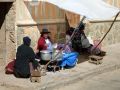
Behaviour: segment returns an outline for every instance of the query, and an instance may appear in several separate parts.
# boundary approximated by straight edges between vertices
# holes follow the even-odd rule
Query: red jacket
[[[44,37],[40,37],[38,41],[37,48],[39,51],[44,50],[48,49],[47,48],[47,46],[45,46],[46,42],[45,43],[45,38]]]

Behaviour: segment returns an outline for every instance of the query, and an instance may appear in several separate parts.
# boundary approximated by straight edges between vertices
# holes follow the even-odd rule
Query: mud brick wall
[[[38,38],[40,37],[40,33],[37,26],[19,26],[21,27],[17,27],[17,46],[21,45],[23,42],[23,37],[28,36],[31,38],[31,46],[34,47],[37,42]]]
[[[60,43],[64,43],[65,39],[66,25],[64,24],[54,24],[50,25],[47,25],[43,26],[45,25],[29,26],[19,26],[17,30],[17,37],[18,37],[17,39],[18,47],[21,43],[22,45],[22,38],[25,36],[29,36],[32,40],[32,45],[30,46],[35,47],[36,44],[39,37],[40,37],[40,33],[42,30],[42,28],[48,28],[51,33],[51,37],[54,42]],[[92,36],[90,37],[94,40],[101,40],[101,39],[105,34],[109,28],[112,22],[99,22],[95,23],[91,23],[86,25],[86,29],[85,32],[87,36]],[[103,46],[106,46],[118,43],[120,43],[120,22],[119,21],[115,22],[115,23],[111,30],[106,37],[102,43]]]
[[[110,21],[106,22],[108,21],[102,21],[104,22],[91,23],[87,25],[86,29],[85,33],[86,31],[86,34],[91,36],[93,40],[97,40],[95,39],[100,40],[101,40],[101,39],[105,34],[108,30],[112,22]],[[102,44],[104,46],[112,45],[113,44],[120,43],[120,21],[119,20],[116,22],[115,23],[111,30],[103,41]]]
[[[16,6],[15,1],[12,5],[12,6],[9,11],[7,15],[6,16],[6,62],[9,62],[10,60],[15,58],[16,48],[16,38],[15,25],[15,21],[16,17],[15,19],[16,15]]]

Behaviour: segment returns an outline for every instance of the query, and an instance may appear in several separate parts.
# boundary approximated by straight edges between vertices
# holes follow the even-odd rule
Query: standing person
[[[19,78],[29,78],[31,74],[30,71],[30,63],[32,63],[33,68],[36,69],[37,69],[38,64],[36,60],[35,62],[35,54],[33,50],[30,46],[31,42],[31,39],[28,37],[24,37],[23,40],[23,44],[18,47],[17,49],[16,58],[14,66],[14,75]]]
[[[50,31],[49,33],[48,29],[42,29],[41,35],[38,41],[37,48],[37,57],[41,58],[40,57],[40,51],[45,50],[47,50],[51,52],[53,51],[52,43],[51,39],[49,35]]]

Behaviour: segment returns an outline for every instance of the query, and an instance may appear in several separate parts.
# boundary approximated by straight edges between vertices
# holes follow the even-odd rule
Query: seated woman
[[[35,54],[33,50],[30,46],[31,42],[31,39],[28,37],[24,37],[23,40],[23,44],[18,47],[17,49],[16,58],[14,66],[14,75],[19,78],[29,78],[31,74],[30,71],[30,63],[32,63],[33,69],[37,69],[38,64],[36,60],[35,62]]]
[[[66,46],[63,51],[64,51],[64,53],[62,57],[62,59],[59,63],[59,66],[62,68],[67,67],[65,68],[70,68],[75,66],[78,60],[78,56],[79,54],[75,51],[74,50],[72,47],[72,43],[73,42],[69,41],[72,34],[74,30],[75,29],[71,27],[70,29],[66,31],[66,43],[69,42]],[[63,47],[64,47],[64,46],[63,45]]]
[[[90,54],[99,55],[104,56],[105,54],[105,52],[100,50],[99,48],[94,49],[94,45],[90,44],[90,43],[84,32],[85,28],[85,24],[83,23],[82,22],[81,26],[75,35],[74,39],[72,41],[72,47],[78,52],[86,52]]]
[[[66,31],[66,44],[68,41],[68,46],[67,44],[64,50],[66,53],[72,52],[73,50],[72,46],[72,42],[70,41],[69,41],[74,30],[73,26],[72,28],[71,26],[70,29]]]
[[[65,42],[68,43],[64,49],[64,51],[63,49],[64,53],[69,53],[73,51],[72,44],[72,43],[73,42],[69,41],[74,30],[73,26],[72,28],[71,26],[70,29],[66,31],[66,33]],[[58,48],[59,50],[64,47],[65,44],[58,44],[57,50]]]
[[[41,35],[38,41],[37,48],[37,56],[36,54],[37,58],[40,58],[40,51],[45,50],[49,50],[51,53],[53,51],[52,42],[49,36],[50,31],[49,33],[48,29],[42,29]]]

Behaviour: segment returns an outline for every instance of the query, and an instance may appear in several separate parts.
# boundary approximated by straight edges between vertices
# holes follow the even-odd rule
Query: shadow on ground
[[[89,57],[89,54],[88,53],[84,53],[84,52],[80,54],[78,60],[78,64],[82,63],[86,61],[88,61]]]

